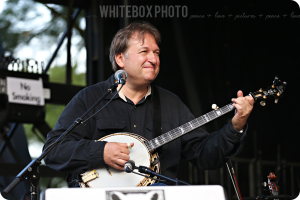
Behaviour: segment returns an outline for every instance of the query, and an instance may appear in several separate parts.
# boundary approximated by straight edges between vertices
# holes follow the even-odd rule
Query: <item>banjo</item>
[[[158,155],[154,150],[163,145],[217,118],[235,109],[232,103],[220,108],[214,104],[212,105],[213,110],[197,118],[163,134],[149,141],[141,136],[136,134],[124,132],[111,134],[97,140],[101,141],[127,143],[134,143],[134,147],[130,151],[130,160],[132,160],[139,165],[148,167],[149,168],[157,173],[159,173],[160,168],[158,160]],[[108,165],[104,165],[96,169],[88,171],[82,174],[82,182],[80,182],[80,187],[91,187],[95,188],[100,187],[145,186],[150,185],[156,181],[148,177],[144,177],[131,173],[125,173],[124,171],[115,169]],[[265,106],[267,97],[275,97],[275,102],[276,104],[282,95],[286,86],[286,82],[281,82],[276,76],[272,86],[266,89],[260,89],[253,93],[248,94],[253,97],[255,101],[259,99],[262,106]]]

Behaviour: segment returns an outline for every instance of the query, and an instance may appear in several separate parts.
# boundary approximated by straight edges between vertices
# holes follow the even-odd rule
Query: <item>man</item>
[[[47,165],[57,170],[80,175],[89,169],[93,169],[106,164],[116,169],[123,170],[125,164],[130,158],[128,147],[126,143],[100,142],[96,141],[109,134],[119,132],[130,132],[138,134],[149,140],[154,137],[153,128],[153,98],[155,98],[151,84],[159,72],[160,64],[158,43],[160,42],[160,32],[147,22],[136,22],[118,31],[113,40],[110,49],[110,60],[115,71],[122,69],[126,71],[128,75],[127,81],[118,95],[98,114],[88,121],[86,125],[78,128],[63,141],[45,160]],[[243,97],[242,91],[238,91],[238,98],[232,99],[236,112],[231,121],[218,131],[210,134],[199,128],[162,146],[160,159],[161,165],[161,173],[172,178],[177,177],[177,168],[181,157],[191,162],[202,169],[214,169],[219,168],[231,157],[235,156],[243,148],[243,141],[246,135],[246,121],[253,107],[253,97]],[[70,125],[99,99],[115,81],[113,75],[108,80],[86,88],[77,94],[66,107],[57,122],[53,131],[48,134],[46,147],[62,134]],[[195,118],[177,96],[157,86],[161,107],[161,129],[163,133],[175,128]],[[110,94],[95,110],[94,113],[111,99],[114,94]]]

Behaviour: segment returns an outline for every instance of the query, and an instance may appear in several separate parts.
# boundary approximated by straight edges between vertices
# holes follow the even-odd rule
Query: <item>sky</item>
[[[0,14],[3,9],[4,3],[4,2],[7,0],[0,0]]]

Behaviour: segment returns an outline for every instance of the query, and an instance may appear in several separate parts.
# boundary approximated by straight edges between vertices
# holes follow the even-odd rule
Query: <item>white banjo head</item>
[[[101,168],[97,168],[96,170],[99,176],[99,177],[95,179],[88,182],[87,185],[94,188],[102,187],[135,186],[141,185],[141,182],[144,182],[145,177],[136,174],[130,173],[126,173],[125,171],[119,170],[113,168],[108,165],[104,165],[106,166],[101,166]],[[130,151],[130,160],[133,160],[137,166],[143,166],[150,167],[151,160],[151,156],[149,153],[147,148],[141,140],[138,135],[126,133],[116,133],[104,137],[99,140],[100,141],[114,142],[125,143],[134,143],[134,145]],[[91,171],[87,171],[84,175],[90,172]]]

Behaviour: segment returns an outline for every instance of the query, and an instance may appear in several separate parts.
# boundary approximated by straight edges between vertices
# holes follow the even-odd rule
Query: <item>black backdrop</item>
[[[236,97],[236,91],[241,90],[246,94],[271,85],[275,75],[288,84],[284,97],[276,104],[271,100],[264,108],[257,103],[248,121],[249,127],[244,148],[238,158],[260,158],[267,161],[285,160],[289,162],[299,162],[297,144],[299,136],[297,111],[299,95],[297,88],[299,85],[296,71],[299,66],[299,57],[300,17],[299,6],[294,1],[271,1],[267,2],[255,1],[203,1],[199,2],[171,1],[153,1],[149,2],[129,1],[129,5],[186,5],[188,9],[188,17],[129,18],[129,22],[137,20],[147,20],[159,29],[162,35],[161,50],[161,71],[155,83],[178,95],[196,116],[203,114],[210,111],[212,102],[222,106],[228,104],[232,97]],[[250,196],[248,183],[249,176],[247,166],[239,166],[239,180],[241,185],[242,195]],[[229,114],[203,127],[210,132],[219,129],[231,118],[233,114]],[[282,171],[276,171],[275,166],[263,167],[261,174],[263,176],[255,181],[267,181],[266,177],[270,171],[279,172],[278,177],[282,183]],[[189,170],[187,163],[182,162],[179,178],[188,180]],[[282,187],[286,194],[290,194],[290,180],[286,180],[286,185]],[[211,176],[210,184],[219,184],[216,177]],[[192,15],[204,15],[204,18],[191,18]],[[199,184],[204,184],[200,177]],[[222,20],[219,15],[225,15]],[[110,26],[104,26],[107,30]],[[237,14],[241,18],[236,18]],[[110,75],[109,71],[106,76]]]
[[[256,131],[258,140],[257,148],[262,151],[263,158],[272,160],[276,159],[276,145],[280,143],[282,156],[291,161],[299,161],[299,157],[295,156],[297,144],[297,105],[299,97],[297,90],[298,83],[296,70],[299,65],[300,14],[299,8],[295,2],[287,1],[267,3],[246,1],[237,3],[230,3],[226,1],[219,2],[183,4],[188,6],[189,15],[213,15],[209,18],[199,19],[177,18],[153,19],[153,24],[162,32],[161,55],[161,71],[155,83],[177,94],[188,106],[196,116],[210,111],[212,102],[221,106],[229,103],[231,98],[236,96],[237,90],[243,90],[245,94],[271,85],[275,75],[289,84],[283,98],[276,105],[271,101],[263,108],[257,103],[249,120],[249,128],[247,141],[244,149],[240,156],[253,157],[253,144],[251,134]],[[230,13],[234,16],[244,14],[257,16],[253,19],[235,19],[227,17]],[[213,125],[207,127],[212,132],[215,126],[220,126],[232,115],[228,114]],[[199,106],[191,105],[189,97],[194,97],[200,100]],[[280,19],[265,19],[266,15],[280,15]],[[217,12],[226,16],[225,19],[218,19],[214,16]],[[193,91],[186,86],[196,87],[193,95],[186,92]],[[291,15],[296,16],[299,18],[291,18]],[[193,86],[186,84],[190,82]],[[260,13],[264,16],[259,17]],[[284,13],[288,16],[283,17]]]
[[[263,159],[276,160],[277,144],[281,145],[282,158],[292,161],[299,161],[299,156],[295,156],[298,136],[297,123],[297,104],[299,97],[297,90],[298,83],[297,72],[300,62],[300,13],[298,3],[291,1],[201,1],[145,1],[129,0],[128,5],[144,6],[149,5],[155,6],[178,5],[188,7],[188,17],[166,17],[162,18],[159,14],[155,17],[146,18],[132,17],[128,19],[129,23],[138,20],[147,20],[160,30],[162,36],[161,49],[161,69],[155,83],[178,95],[188,106],[194,115],[198,116],[211,110],[211,104],[215,103],[222,106],[230,102],[231,98],[236,96],[237,90],[242,90],[246,95],[261,88],[265,88],[272,85],[275,75],[288,84],[284,97],[280,99],[278,105],[271,101],[264,107],[256,105],[249,119],[249,127],[247,140],[243,151],[239,156],[254,157],[253,142],[253,132],[256,132],[258,141],[257,148],[262,151]],[[108,57],[108,50],[112,37],[123,24],[123,18],[112,18],[106,17],[103,22],[104,50],[104,79],[108,78],[112,72]],[[210,131],[219,128],[233,116],[229,114],[205,126]],[[121,5],[119,0],[101,5]],[[194,18],[195,15],[203,15],[205,18]],[[100,16],[99,8],[96,13]],[[219,17],[223,15],[223,20]],[[236,18],[237,14],[241,18]]]
[[[161,50],[161,71],[155,83],[178,95],[188,106],[196,117],[211,110],[211,104],[216,103],[220,106],[229,103],[231,98],[236,96],[236,91],[241,90],[246,94],[271,85],[275,75],[288,84],[284,97],[276,105],[271,101],[263,108],[257,103],[249,120],[249,128],[247,141],[241,156],[253,156],[252,132],[256,131],[259,143],[258,147],[263,153],[263,157],[267,159],[276,159],[276,145],[280,143],[283,158],[293,161],[300,161],[295,154],[298,150],[291,151],[296,145],[297,131],[297,102],[299,98],[297,91],[298,82],[296,70],[299,66],[300,21],[299,5],[292,1],[240,1],[236,2],[230,1],[191,2],[175,1],[150,1],[142,2],[130,0],[128,5],[186,5],[188,9],[188,17],[167,17],[163,18],[159,16],[150,18],[129,18],[129,23],[136,20],[147,20],[160,30],[162,35]],[[112,73],[108,57],[108,49],[112,38],[122,19],[116,18],[104,23],[104,35],[109,31],[105,45],[105,74],[104,79],[109,77]],[[212,132],[215,126],[220,127],[233,116],[229,114],[207,126]],[[204,15],[204,18],[189,18],[195,15]],[[216,18],[216,16],[224,15],[224,19]],[[243,18],[234,19],[237,14]],[[280,17],[270,19],[270,15]],[[105,5],[116,5],[118,1],[114,3]],[[256,18],[250,18],[251,14]]]
[[[162,35],[161,50],[161,71],[155,83],[178,95],[196,116],[209,112],[213,102],[221,106],[229,103],[231,98],[236,96],[237,90],[243,90],[245,95],[251,92],[271,85],[275,75],[288,84],[284,97],[276,104],[269,102],[263,107],[256,105],[248,121],[249,127],[244,148],[238,158],[258,158],[269,161],[285,160],[289,162],[299,162],[297,144],[299,136],[298,123],[298,80],[297,67],[299,67],[300,19],[299,7],[296,2],[290,0],[280,1],[231,1],[227,0],[211,1],[203,1],[155,0],[149,1],[127,0],[115,0],[109,1],[92,0],[88,1],[75,1],[75,7],[85,7],[87,11],[87,33],[86,37],[88,58],[87,71],[88,84],[98,82],[90,78],[97,75],[96,79],[101,80],[108,78],[112,73],[108,57],[108,51],[111,40],[116,31],[124,26],[126,20],[121,17],[100,17],[99,5],[116,5],[147,6],[169,6],[173,5],[188,6],[188,17],[153,16],[149,18],[131,17],[127,19],[129,23],[138,20],[147,20],[160,30]],[[247,183],[249,178],[248,169],[239,166],[239,178],[243,195],[250,195]],[[211,132],[220,128],[231,118],[233,114],[228,114],[204,126],[205,129]],[[188,180],[190,167],[183,161],[180,167],[179,177]],[[263,169],[259,181],[266,181],[266,177],[270,171],[275,171],[281,169],[270,166]],[[43,1],[67,5],[67,1],[53,1]],[[216,177],[211,179],[210,184],[220,184]],[[291,184],[285,186],[285,192],[289,195]],[[197,184],[203,184],[203,180],[199,180]],[[295,168],[295,177],[297,180],[297,172]],[[277,175],[281,178],[282,171]]]

